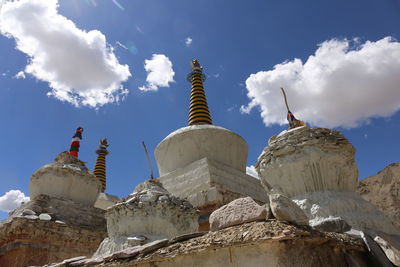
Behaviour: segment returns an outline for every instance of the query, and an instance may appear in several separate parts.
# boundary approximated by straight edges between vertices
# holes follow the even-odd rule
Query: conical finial
[[[72,155],[76,157],[78,157],[79,148],[80,146],[80,142],[82,138],[83,129],[82,127],[78,127],[75,133],[72,138],[72,141],[70,147],[70,155]]]
[[[99,148],[96,152],[98,155],[96,162],[96,164],[94,170],[94,174],[99,180],[101,184],[101,191],[104,192],[106,188],[106,161],[105,157],[108,153],[107,148],[109,145],[106,138],[105,139],[99,141]]]
[[[188,124],[191,125],[208,124],[212,124],[211,116],[208,107],[203,85],[203,82],[206,78],[202,71],[202,68],[200,64],[197,59],[191,60],[192,71],[188,74],[187,79],[192,85],[191,90],[191,94],[189,112],[189,119]]]

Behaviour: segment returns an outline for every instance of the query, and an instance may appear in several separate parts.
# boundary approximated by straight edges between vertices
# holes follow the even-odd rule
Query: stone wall
[[[52,221],[37,220],[15,216],[12,220],[4,223],[0,227],[0,266],[5,267],[23,267],[31,265],[42,265],[51,262],[60,261],[64,259],[82,255],[91,256],[106,235],[105,231],[95,231]]]
[[[212,211],[219,207],[232,201],[237,198],[249,196],[261,203],[266,203],[268,199],[266,192],[261,185],[260,180],[228,166],[214,161],[207,158],[203,158],[183,168],[178,169],[175,171],[163,176],[159,179],[165,188],[173,195],[186,199],[204,214]]]
[[[37,197],[22,205],[11,213],[8,219],[6,219],[7,222],[11,221],[14,217],[19,217],[23,216],[25,210],[33,211],[38,216],[43,213],[50,215],[52,221],[60,221],[68,225],[76,226],[84,229],[88,229],[95,231],[106,232],[106,221],[104,215],[105,211],[101,209],[75,202],[67,199],[51,197],[44,195],[38,195]]]
[[[215,267],[226,266],[241,266],[254,267],[265,266],[270,267],[283,266],[287,267],[296,266],[309,267],[322,266],[326,267],[349,266],[374,266],[368,257],[364,246],[362,242],[344,234],[311,232],[305,229],[273,220],[265,222],[256,222],[230,227],[219,231],[206,233],[205,235],[178,242],[171,241],[165,245],[156,247],[152,251],[148,250],[136,254],[133,249],[129,252],[116,254],[105,259],[89,260],[74,264],[74,266],[82,266],[90,262],[97,266],[117,266],[121,267],[136,266],[150,267],[201,266]]]

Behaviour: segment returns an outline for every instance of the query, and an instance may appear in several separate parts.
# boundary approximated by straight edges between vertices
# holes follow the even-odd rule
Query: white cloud
[[[21,71],[17,73],[13,78],[18,79],[25,79],[26,77],[24,71]]]
[[[126,50],[128,50],[128,47],[127,47],[123,44],[121,42],[117,41],[116,44]]]
[[[399,89],[400,79],[400,43],[389,37],[374,42],[368,41],[363,44],[358,43],[358,40],[351,41],[347,40],[329,40],[320,44],[314,55],[309,56],[305,64],[299,59],[284,62],[274,66],[273,70],[259,72],[251,75],[246,81],[247,95],[251,100],[249,104],[240,108],[243,113],[248,113],[255,107],[259,107],[265,125],[286,123],[286,110],[280,87],[286,88],[290,109],[299,119],[321,127],[344,127],[349,128],[356,127],[368,122],[369,118],[380,117],[389,117],[400,109],[400,93]]]
[[[246,174],[247,174],[254,177],[255,178],[259,179],[259,177],[254,165],[250,165],[252,166],[247,166],[246,169]]]
[[[185,37],[185,43],[188,48],[191,44],[192,44],[193,40],[191,37],[187,37],[186,39]]]
[[[119,101],[120,97],[127,94],[127,90],[123,89],[121,83],[127,80],[131,75],[128,66],[119,64],[111,46],[107,44],[105,36],[100,31],[94,30],[87,32],[76,27],[74,23],[58,13],[58,0],[18,0],[20,1],[5,2],[0,11],[0,30],[3,35],[16,40],[17,49],[28,55],[30,59],[24,71],[43,81],[48,82],[52,90],[48,94],[62,101],[66,101],[78,106],[84,105],[92,107],[97,107],[109,103]]]
[[[175,74],[172,68],[172,63],[168,57],[162,54],[153,54],[151,60],[145,60],[145,64],[144,67],[147,72],[147,76],[146,80],[147,84],[139,88],[140,90],[145,91],[157,91],[159,87],[169,87],[169,83],[174,82],[173,78]]]
[[[0,211],[8,212],[13,210],[20,206],[22,202],[27,202],[31,199],[29,197],[25,196],[25,194],[19,190],[11,190],[7,192],[2,196],[0,196]]]

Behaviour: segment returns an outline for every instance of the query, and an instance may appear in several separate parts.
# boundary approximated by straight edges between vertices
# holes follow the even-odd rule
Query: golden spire
[[[101,191],[104,192],[106,188],[106,162],[105,158],[108,153],[107,149],[108,145],[106,137],[105,139],[99,141],[99,149],[95,152],[99,155],[98,156],[94,170],[94,174],[99,180],[101,184]]]
[[[207,101],[206,99],[203,85],[203,81],[205,81],[205,76],[202,71],[202,68],[197,59],[191,61],[192,72],[188,74],[187,79],[192,85],[191,90],[191,94],[189,112],[189,118],[188,125],[212,124],[211,116],[209,112]]]

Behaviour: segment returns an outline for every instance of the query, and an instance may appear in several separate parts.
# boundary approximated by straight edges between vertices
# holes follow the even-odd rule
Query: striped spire
[[[96,152],[98,155],[96,162],[96,164],[94,170],[94,174],[99,180],[101,184],[101,191],[104,192],[106,188],[106,156],[109,152],[107,150],[108,145],[106,137],[105,139],[99,141],[99,148]]]
[[[188,74],[187,79],[192,85],[191,90],[191,94],[189,112],[189,118],[188,123],[189,125],[212,124],[211,116],[209,111],[204,89],[203,85],[203,81],[205,81],[205,76],[202,71],[202,68],[197,59],[191,61],[192,72]]]
[[[79,148],[80,146],[80,142],[82,138],[83,129],[82,127],[78,127],[73,137],[72,136],[72,141],[70,147],[70,155],[72,155],[76,157],[78,157]]]

